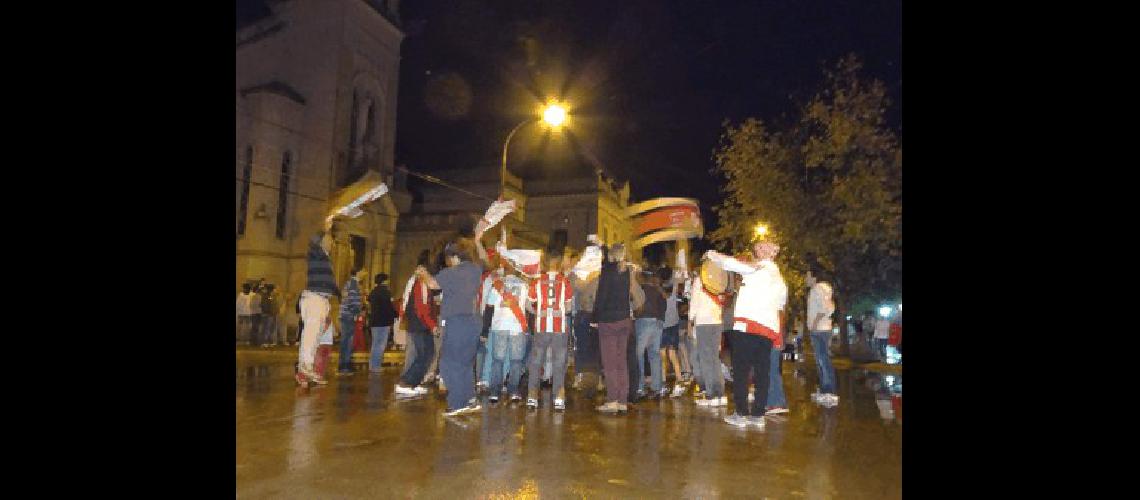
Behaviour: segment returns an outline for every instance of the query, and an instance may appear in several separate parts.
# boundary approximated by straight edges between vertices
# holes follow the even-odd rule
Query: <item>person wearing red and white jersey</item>
[[[734,308],[732,331],[730,336],[733,371],[733,397],[736,413],[725,418],[726,423],[740,427],[750,425],[763,429],[770,379],[770,353],[773,346],[780,338],[780,314],[787,301],[787,287],[773,259],[779,251],[779,246],[769,241],[759,241],[753,244],[753,261],[747,262],[711,250],[705,255],[727,271],[740,274],[743,278]],[[750,371],[755,381],[756,392],[755,399],[749,409],[748,398],[748,382]]]
[[[545,259],[546,271],[530,283],[528,295],[528,306],[535,315],[534,327],[529,364],[528,395],[527,406],[536,409],[541,378],[540,374],[549,346],[551,358],[553,408],[560,411],[565,409],[565,399],[564,382],[566,369],[569,334],[570,330],[569,317],[573,302],[573,290],[569,280],[561,271],[561,256],[551,255]]]

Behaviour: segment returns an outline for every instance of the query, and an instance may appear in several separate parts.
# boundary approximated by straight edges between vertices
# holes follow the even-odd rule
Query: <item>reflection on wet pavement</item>
[[[332,379],[327,387],[299,390],[292,381],[292,361],[239,355],[237,375],[237,496],[244,498],[410,498],[666,497],[673,498],[759,497],[786,498],[901,498],[901,375],[838,369],[840,405],[828,410],[809,401],[817,379],[813,365],[785,362],[783,373],[791,413],[769,419],[765,432],[737,429],[721,422],[727,410],[696,407],[690,397],[634,404],[628,416],[601,416],[578,393],[571,390],[565,414],[551,412],[548,389],[537,412],[503,402],[478,414],[449,418],[441,415],[446,403],[433,392],[422,398],[402,399],[392,393],[399,368]]]

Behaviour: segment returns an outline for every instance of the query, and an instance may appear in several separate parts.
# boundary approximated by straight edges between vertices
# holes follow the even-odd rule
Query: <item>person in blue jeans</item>
[[[781,337],[779,345],[774,345],[769,354],[770,362],[769,389],[766,404],[766,414],[775,414],[788,413],[787,402],[784,391],[781,370],[781,365],[783,346],[783,340]]]
[[[636,338],[635,353],[637,357],[638,371],[636,379],[637,383],[637,398],[650,397],[658,400],[662,395],[663,376],[662,372],[661,347],[664,317],[667,308],[666,293],[661,286],[661,271],[644,276],[641,286],[646,299],[641,309],[637,313],[634,325]],[[645,380],[647,374],[651,377],[647,392]]]
[[[392,297],[387,285],[388,275],[381,272],[375,276],[373,288],[369,295],[370,321],[370,327],[372,335],[369,369],[374,373],[380,373],[382,366],[383,356],[396,314],[395,310],[392,304]]]
[[[351,366],[351,357],[353,349],[353,339],[356,318],[361,312],[363,305],[359,283],[359,280],[365,277],[363,270],[354,270],[351,277],[345,286],[342,295],[343,299],[341,303],[340,313],[341,331],[341,344],[338,365],[338,375],[349,375],[353,373]]]
[[[818,391],[812,395],[812,401],[826,407],[832,407],[838,404],[838,397],[836,393],[836,378],[835,371],[830,358],[829,345],[831,337],[832,323],[831,317],[835,310],[835,305],[832,298],[832,288],[830,284],[817,280],[815,276],[809,273],[805,282],[810,288],[807,301],[807,316],[809,333],[819,371],[820,386]]]
[[[479,241],[482,233],[476,233],[474,240],[460,236],[444,248],[446,267],[433,278],[424,267],[417,267],[416,274],[432,289],[442,290],[440,313],[443,328],[441,354],[439,362],[440,374],[448,390],[446,417],[471,412],[479,412],[482,408],[475,399],[475,383],[474,368],[482,321],[476,310],[476,298],[482,282],[483,262],[487,261],[486,252]],[[478,254],[478,261],[472,260]]]

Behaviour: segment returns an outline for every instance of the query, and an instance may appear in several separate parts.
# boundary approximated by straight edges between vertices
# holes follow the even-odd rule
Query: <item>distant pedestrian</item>
[[[251,286],[249,309],[250,313],[250,335],[249,342],[251,346],[258,346],[263,345],[262,332],[262,291],[259,283],[256,283]]]
[[[276,291],[274,284],[267,284],[264,288],[264,293],[261,300],[262,326],[263,331],[262,340],[263,347],[270,347],[274,345],[284,345],[284,339],[280,338],[279,331],[280,293]]]
[[[396,313],[393,304],[391,293],[387,285],[388,275],[381,272],[375,276],[373,288],[369,295],[370,323],[372,338],[370,357],[370,371],[379,373],[382,368],[383,357]]]
[[[251,285],[247,283],[242,285],[242,289],[237,298],[236,315],[237,313],[237,337],[239,342],[252,343],[253,341],[251,334],[252,332],[251,299]]]
[[[829,345],[832,332],[832,315],[835,311],[835,305],[832,299],[832,288],[830,284],[819,280],[813,275],[809,274],[805,283],[810,287],[807,302],[807,315],[809,332],[819,373],[820,386],[817,392],[812,394],[812,401],[824,406],[831,407],[838,404],[838,397],[836,393],[836,378],[835,371],[830,358]]]
[[[338,375],[349,375],[353,374],[352,367],[353,339],[355,330],[356,318],[360,315],[363,305],[361,290],[359,282],[365,277],[364,270],[354,270],[344,287],[339,315],[341,330],[341,340]]]
[[[875,320],[873,344],[876,358],[882,361],[886,361],[886,349],[889,338],[891,322],[889,315],[885,317],[881,316]]]

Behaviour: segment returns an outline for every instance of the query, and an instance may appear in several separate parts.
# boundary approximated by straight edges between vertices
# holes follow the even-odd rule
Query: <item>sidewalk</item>
[[[850,369],[855,368],[873,371],[884,371],[901,374],[902,370],[902,364],[888,364],[883,362],[877,361],[856,362],[850,358],[840,357],[834,355],[831,357],[833,366],[837,369]],[[804,363],[815,364],[814,352],[810,349],[805,349],[806,352],[802,353]]]
[[[238,344],[235,349],[238,355],[270,356],[276,359],[296,359],[298,352],[298,346],[276,346],[264,348]],[[385,351],[382,363],[384,365],[403,366],[406,352],[392,349]],[[353,363],[368,363],[371,354],[367,352],[355,352],[352,356]],[[339,345],[334,345],[331,353],[330,360],[339,360]]]

